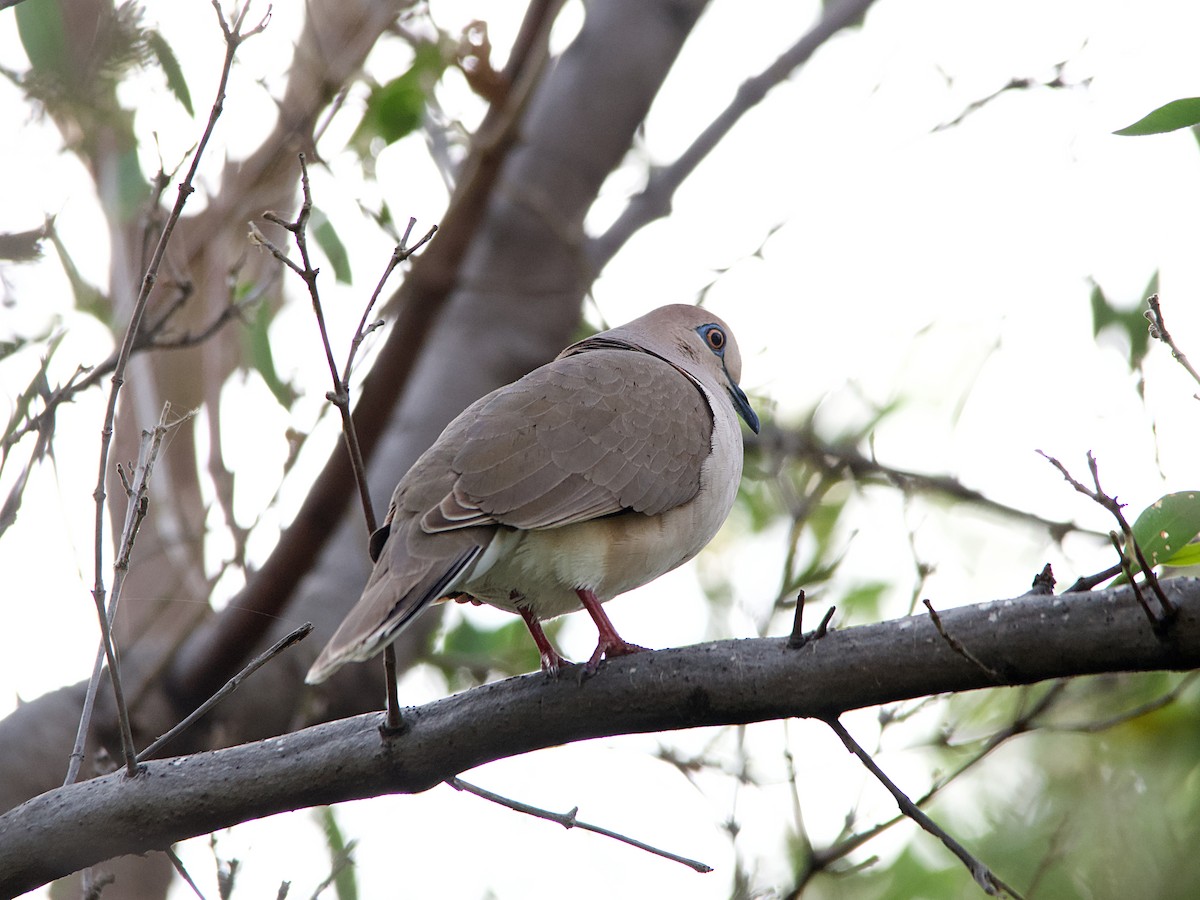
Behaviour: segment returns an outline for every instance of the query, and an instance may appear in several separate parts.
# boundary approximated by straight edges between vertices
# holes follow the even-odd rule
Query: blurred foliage
[[[445,632],[436,651],[430,655],[429,661],[443,673],[451,690],[460,691],[480,684],[492,674],[498,673],[505,677],[537,672],[540,667],[540,654],[523,620],[518,618],[494,628],[480,626],[467,617],[463,617]],[[542,623],[547,636],[553,644],[563,623],[561,618]]]
[[[1200,834],[1200,745],[1194,739],[1200,724],[1200,696],[1194,675],[1149,673],[1096,676],[1059,683],[958,695],[940,706],[944,730],[935,732],[921,753],[930,772],[953,772],[981,754],[987,757],[944,787],[926,808],[935,820],[1026,898],[1110,900],[1135,897],[1187,897],[1200,882],[1200,858],[1192,850]],[[896,855],[873,860],[870,844],[812,877],[800,895],[813,900],[897,897],[936,900],[983,896],[967,870],[934,838],[903,819],[896,826],[911,835]],[[990,738],[1048,699],[1045,710],[997,748],[988,750]],[[795,861],[800,873],[807,861],[802,853]],[[887,770],[888,753],[876,758]]]
[[[364,160],[376,156],[380,150],[413,132],[421,125],[431,91],[447,67],[446,58],[439,43],[430,42],[416,46],[413,62],[403,74],[382,85],[376,85],[371,89],[361,121],[349,144]]]
[[[1158,271],[1153,274],[1143,295],[1133,305],[1123,306],[1111,302],[1098,283],[1093,283],[1091,303],[1093,335],[1098,338],[1104,333],[1116,333],[1125,339],[1129,347],[1128,364],[1131,371],[1140,372],[1149,347],[1149,333],[1144,313],[1144,299],[1158,292]]]
[[[357,900],[359,894],[356,868],[352,855],[356,841],[346,840],[338,823],[334,807],[321,807],[314,811],[325,838],[330,860],[330,875],[326,883],[333,885],[338,900]]]
[[[258,304],[251,313],[246,316],[246,327],[240,331],[244,348],[243,358],[248,361],[248,367],[260,375],[276,400],[285,409],[290,409],[298,396],[296,389],[290,383],[283,380],[278,374],[270,341],[269,329],[275,313],[267,304]]]
[[[327,216],[315,207],[310,214],[310,232],[318,245],[333,267],[335,279],[340,283],[348,284],[353,283],[349,255],[334,226]]]

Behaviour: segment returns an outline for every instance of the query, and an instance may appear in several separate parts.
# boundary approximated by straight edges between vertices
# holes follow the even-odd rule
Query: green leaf
[[[406,72],[385,84],[374,87],[368,99],[363,118],[350,141],[351,146],[364,157],[370,155],[372,139],[379,138],[386,145],[390,145],[414,131],[420,126],[426,103],[426,96],[446,68],[440,50],[435,44],[427,44],[418,48],[412,64]]]
[[[1133,536],[1150,566],[1164,564],[1185,550],[1186,546],[1200,533],[1200,491],[1183,491],[1165,495],[1142,512],[1132,526]]]
[[[1186,545],[1163,562],[1163,565],[1175,567],[1182,567],[1200,565],[1200,543],[1194,542]]]
[[[194,116],[194,111],[188,87],[177,59],[169,45],[159,32],[151,30],[146,33],[146,39],[149,47],[156,58],[166,77],[168,87],[189,114]]]
[[[290,383],[283,381],[279,376],[275,366],[269,339],[269,327],[272,317],[266,306],[260,306],[257,314],[249,318],[248,327],[243,330],[247,344],[247,355],[251,368],[259,373],[279,404],[285,409],[290,410],[296,399],[297,393]]]
[[[314,226],[312,233],[318,245],[329,260],[334,270],[335,279],[341,283],[351,283],[352,277],[348,254],[336,231],[326,215],[314,208],[311,214],[311,221]]]
[[[58,0],[26,0],[15,8],[18,31],[22,44],[34,70],[43,73],[52,73],[65,78],[67,66],[67,51],[64,25]]]
[[[1136,122],[1112,133],[1123,136],[1138,136],[1165,133],[1200,124],[1200,98],[1186,98],[1173,101],[1158,108]]]

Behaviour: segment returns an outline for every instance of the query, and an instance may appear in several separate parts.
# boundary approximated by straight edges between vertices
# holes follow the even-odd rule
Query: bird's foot
[[[642,652],[648,652],[648,648],[625,641],[617,637],[615,641],[602,639],[598,644],[594,652],[584,668],[584,672],[588,677],[595,674],[602,659],[610,659],[616,657],[630,655]]]
[[[540,654],[541,662],[541,670],[550,678],[557,678],[564,667],[572,665],[573,663],[561,655],[551,647],[547,649],[542,649]]]

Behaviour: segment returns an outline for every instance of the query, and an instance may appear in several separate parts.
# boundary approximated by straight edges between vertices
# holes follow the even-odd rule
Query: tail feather
[[[482,552],[482,547],[473,544],[444,565],[430,568],[414,583],[393,573],[386,564],[377,565],[360,598],[310,668],[305,679],[306,683],[315,685],[325,681],[345,663],[366,661],[394,639],[427,606],[449,593],[463,571]]]

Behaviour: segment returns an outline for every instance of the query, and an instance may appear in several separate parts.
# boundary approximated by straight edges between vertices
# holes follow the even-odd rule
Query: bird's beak
[[[751,407],[746,395],[738,385],[730,380],[728,384],[729,390],[735,409],[753,432],[757,434],[760,430],[760,422],[758,416]]]

